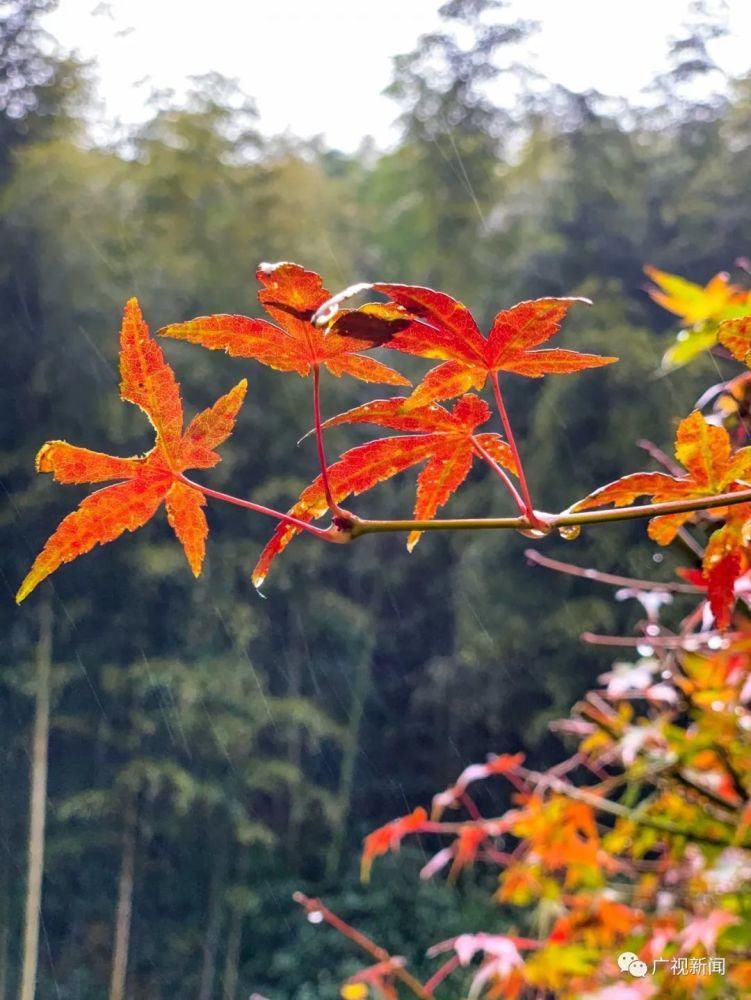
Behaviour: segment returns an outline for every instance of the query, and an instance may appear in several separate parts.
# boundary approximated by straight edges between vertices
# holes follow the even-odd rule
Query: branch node
[[[529,526],[518,530],[522,536],[532,539],[538,540],[543,538],[550,534],[555,526],[555,516],[545,513],[536,511],[532,511],[528,518]]]
[[[357,537],[355,529],[361,522],[360,518],[348,511],[338,507],[337,511],[332,517],[331,524],[327,532],[328,536],[328,540],[336,544],[347,544]]]

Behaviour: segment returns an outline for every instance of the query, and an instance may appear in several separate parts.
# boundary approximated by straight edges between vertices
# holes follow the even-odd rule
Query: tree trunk
[[[0,853],[0,1000],[6,1000],[7,988],[9,976],[9,954],[11,907],[10,901],[11,883],[9,859],[10,855],[10,849],[3,849]],[[7,819],[7,810],[1,810],[0,815],[0,844],[9,845],[10,841]],[[3,780],[7,777],[4,773]]]
[[[242,940],[242,930],[246,912],[243,906],[235,904],[231,909],[226,943],[225,960],[223,978],[222,1000],[237,1000],[239,981],[239,970]],[[235,882],[244,888],[250,864],[250,855],[248,850],[240,847],[235,878]]]
[[[227,938],[223,982],[223,1000],[236,1000],[239,980],[239,964],[241,951],[243,912],[236,908],[232,910]]]
[[[342,750],[342,757],[335,805],[336,813],[326,858],[326,878],[334,878],[341,866],[353,791],[357,756],[360,746],[360,736],[365,707],[370,690],[375,648],[375,629],[369,631],[370,637],[357,663]],[[378,584],[370,603],[375,621],[379,617],[383,591],[382,584]]]
[[[295,874],[298,870],[300,859],[300,842],[305,813],[305,803],[303,797],[305,783],[303,779],[298,786],[295,782],[289,786],[289,808],[287,830],[284,839],[286,843],[286,859],[289,870]],[[297,649],[290,649],[288,659],[288,676],[287,695],[294,700],[302,698],[302,670],[301,655]],[[291,726],[288,742],[288,758],[297,770],[302,771],[303,757],[303,733],[300,725],[295,722]],[[299,632],[303,648],[307,649],[304,640],[304,626],[298,614],[295,614],[295,627]]]
[[[35,712],[31,759],[31,787],[28,844],[27,887],[25,910],[25,924],[21,983],[19,1000],[34,1000],[37,977],[39,936],[44,858],[47,781],[53,622],[51,604],[48,598],[41,608],[35,668]]]
[[[128,812],[124,837],[119,880],[112,967],[109,995],[109,1000],[124,1000],[127,971],[129,944],[132,919],[132,910],[135,876],[135,859],[137,839],[137,815],[135,805]]]
[[[5,921],[0,929],[0,1000],[5,1000],[7,988],[8,955],[9,929]]]
[[[216,960],[223,914],[223,899],[226,863],[226,853],[223,849],[215,855],[216,861],[212,875],[209,896],[209,907],[203,953],[203,963],[198,996],[198,1000],[209,1000],[213,997],[216,967]]]

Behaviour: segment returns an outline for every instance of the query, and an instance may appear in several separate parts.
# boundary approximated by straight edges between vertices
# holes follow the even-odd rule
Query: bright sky
[[[322,133],[330,144],[351,152],[368,133],[384,146],[396,137],[392,125],[397,109],[381,92],[391,78],[391,56],[411,50],[420,34],[437,27],[439,0],[145,0],[60,0],[59,9],[46,19],[46,27],[65,47],[96,63],[102,123],[134,124],[148,118],[147,98],[153,89],[170,89],[183,94],[188,77],[214,71],[238,79],[243,90],[257,101],[262,130],[269,134],[289,130],[302,138]],[[668,38],[677,31],[690,6],[689,0],[516,0],[513,5],[525,17],[542,21],[542,29],[529,44],[529,61],[556,81],[576,90],[595,88],[612,95],[634,98],[662,67]],[[731,34],[713,52],[725,70],[739,75],[751,65],[751,1],[728,0]]]

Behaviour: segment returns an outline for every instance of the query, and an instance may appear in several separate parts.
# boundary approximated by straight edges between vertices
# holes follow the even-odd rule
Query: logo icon
[[[647,975],[648,969],[647,964],[643,961],[633,952],[623,952],[618,956],[617,963],[622,972],[627,972],[636,978],[641,978]]]

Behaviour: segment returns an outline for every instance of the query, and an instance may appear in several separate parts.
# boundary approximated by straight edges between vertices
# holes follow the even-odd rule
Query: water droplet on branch
[[[519,533],[524,537],[536,540],[542,539],[547,536],[548,532],[537,529],[526,528],[524,529],[519,529]]]
[[[575,540],[581,535],[581,525],[575,524],[577,525],[563,525],[558,528],[558,531],[561,538],[570,541]]]

